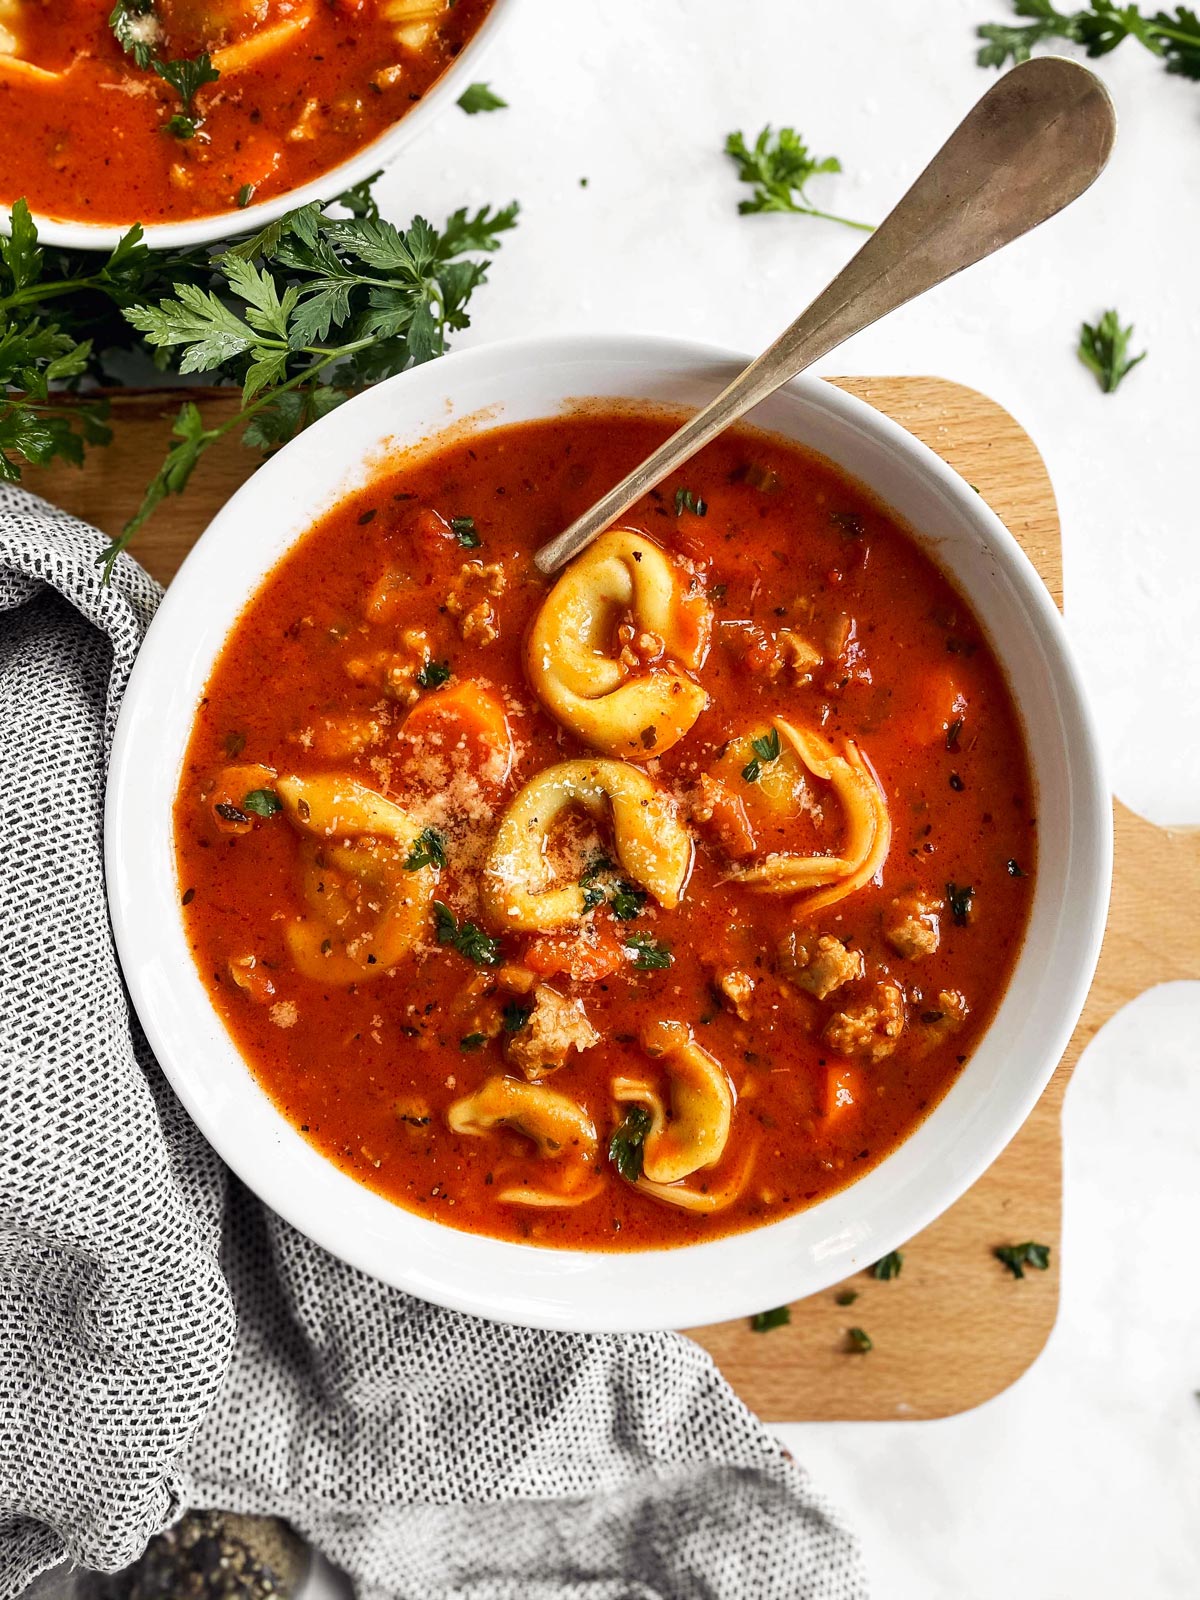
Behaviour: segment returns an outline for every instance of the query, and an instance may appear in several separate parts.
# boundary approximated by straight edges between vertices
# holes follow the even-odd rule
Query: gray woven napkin
[[[110,1571],[137,1557],[148,1538],[188,1506],[282,1515],[351,1575],[361,1596],[413,1600],[683,1600],[863,1597],[865,1590],[854,1542],[780,1446],[738,1400],[700,1349],[679,1336],[566,1336],[490,1324],[420,1303],[345,1266],[261,1206],[219,1163],[167,1087],[127,1004],[111,940],[102,882],[102,797],[108,751],[125,683],[160,592],[139,566],[122,557],[109,589],[98,583],[99,534],[23,491],[0,487],[0,1597],[14,1597],[38,1572],[63,1559]]]

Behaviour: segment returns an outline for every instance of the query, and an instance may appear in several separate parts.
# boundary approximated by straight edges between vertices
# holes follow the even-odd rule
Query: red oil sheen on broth
[[[698,677],[711,700],[689,733],[649,768],[694,813],[696,787],[735,736],[770,727],[773,714],[861,748],[886,797],[892,839],[880,879],[806,920],[796,903],[730,881],[732,842],[720,816],[695,822],[696,858],[684,898],[671,912],[648,900],[624,923],[607,903],[594,911],[594,945],[624,951],[614,970],[546,978],[564,997],[581,1000],[600,1039],[545,1080],[587,1109],[599,1134],[596,1194],[579,1205],[538,1208],[500,1202],[497,1194],[537,1180],[543,1156],[517,1131],[454,1135],[444,1120],[451,1104],[510,1066],[504,1033],[476,1039],[496,978],[432,936],[394,970],[350,987],[305,979],[290,964],[283,928],[302,911],[297,832],[278,814],[230,834],[213,821],[213,787],[232,762],[303,775],[335,769],[400,800],[422,777],[405,759],[405,719],[414,713],[363,671],[414,628],[452,676],[413,703],[419,708],[465,680],[490,684],[502,697],[519,753],[513,770],[493,792],[474,793],[469,833],[442,871],[437,893],[460,921],[483,925],[475,884],[481,852],[513,794],[544,767],[590,753],[541,709],[525,676],[522,641],[550,586],[531,556],[666,436],[671,421],[597,410],[475,435],[385,472],[321,520],[248,602],[213,672],[187,752],[174,815],[184,916],[197,965],[238,1048],[278,1108],[330,1161],[402,1206],[460,1228],[552,1246],[610,1249],[667,1246],[748,1228],[808,1206],[860,1176],[897,1146],[949,1089],[989,1021],[1010,977],[1026,924],[1037,852],[1030,773],[1017,714],[1002,672],[966,602],[890,515],[828,463],[784,442],[744,431],[722,437],[626,520],[682,562],[714,609],[713,643]],[[631,1187],[608,1160],[616,1077],[647,1066],[639,1040],[657,1019],[679,1020],[726,1070],[737,1098],[727,1152],[700,1185],[744,1174],[736,1200],[712,1214],[677,1209]],[[830,1048],[830,1021],[883,989],[903,995],[904,1031],[877,1060]],[[795,981],[795,937],[851,953],[860,975],[825,999]],[[470,561],[501,573],[488,598],[498,637],[473,636],[448,601]],[[896,925],[910,907],[937,906],[937,949],[898,951]],[[779,634],[793,629],[818,645],[822,663],[810,674],[776,669]],[[834,817],[798,816],[790,848],[836,848]],[[643,971],[620,942],[634,929],[670,952],[671,965]],[[547,940],[501,932],[504,962],[547,961]],[[459,520],[477,545],[428,536],[428,513]],[[382,622],[365,614],[387,572],[401,572]],[[731,973],[752,982],[740,1007]]]

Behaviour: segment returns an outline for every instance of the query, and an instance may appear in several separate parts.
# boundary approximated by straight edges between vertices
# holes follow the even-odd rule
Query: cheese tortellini
[[[529,680],[545,709],[584,742],[607,755],[647,759],[668,750],[688,732],[709,701],[705,690],[683,670],[700,668],[708,651],[712,611],[702,596],[688,594],[682,571],[656,543],[623,527],[604,534],[571,563],[543,601],[527,641],[525,658]],[[622,627],[629,637],[621,646]]]
[[[476,1091],[453,1102],[445,1112],[450,1131],[462,1135],[483,1135],[505,1126],[532,1142],[543,1159],[555,1164],[554,1182],[543,1185],[512,1184],[499,1188],[496,1198],[502,1202],[542,1207],[577,1205],[597,1194],[601,1186],[594,1170],[599,1144],[595,1125],[585,1109],[568,1096],[545,1085],[499,1075],[488,1077]]]
[[[392,969],[425,933],[437,875],[429,864],[410,870],[406,864],[421,829],[401,806],[346,776],[297,777],[278,778],[275,788],[294,827],[307,836],[301,851],[302,893],[313,914],[288,924],[284,933],[295,965],[306,977],[341,985],[358,983]]]
[[[733,1086],[719,1061],[695,1041],[690,1027],[678,1021],[656,1021],[643,1030],[640,1041],[647,1055],[664,1060],[671,1088],[669,1110],[655,1086],[627,1076],[614,1080],[613,1093],[618,1104],[640,1104],[649,1112],[651,1121],[642,1146],[642,1177],[638,1184],[658,1192],[720,1162],[730,1137],[735,1100]]]
[[[730,873],[730,879],[766,893],[786,895],[806,894],[797,909],[807,915],[839,901],[867,884],[885,862],[890,843],[891,831],[886,799],[875,775],[856,743],[846,738],[842,755],[819,733],[800,730],[778,715],[772,723],[784,744],[783,757],[792,751],[810,775],[829,785],[841,807],[844,819],[844,839],[837,855],[774,852],[759,863]],[[776,783],[783,768],[769,776]]]
[[[694,844],[673,797],[634,765],[613,760],[575,760],[552,766],[531,779],[513,800],[501,819],[484,867],[484,906],[493,925],[524,931],[545,931],[581,922],[587,910],[584,890],[578,882],[553,884],[547,859],[548,839],[555,824],[569,808],[579,808],[598,820],[611,819],[615,850],[623,873],[671,910],[678,904],[692,866]]]

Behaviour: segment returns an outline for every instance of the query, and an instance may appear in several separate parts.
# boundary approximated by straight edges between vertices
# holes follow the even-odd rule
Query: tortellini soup
[[[777,439],[742,430],[722,437],[551,580],[536,571],[532,554],[665,437],[668,416],[586,407],[561,418],[478,432],[394,461],[309,531],[254,595],[222,652],[197,715],[175,806],[181,914],[210,996],[260,1084],[299,1131],[344,1170],[401,1205],[451,1226],[549,1246],[655,1248],[755,1226],[811,1204],[863,1174],[905,1138],[953,1082],[995,1010],[1023,939],[1036,863],[1034,796],[1018,716],[1001,670],[970,608],[906,530],[828,463]]]

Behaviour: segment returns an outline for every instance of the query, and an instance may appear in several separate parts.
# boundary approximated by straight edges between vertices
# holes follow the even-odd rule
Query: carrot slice
[[[466,678],[420,699],[409,713],[401,729],[401,760],[408,754],[421,759],[448,753],[464,745],[470,753],[472,766],[480,780],[499,788],[508,778],[514,755],[512,736],[503,702],[488,686]]]

